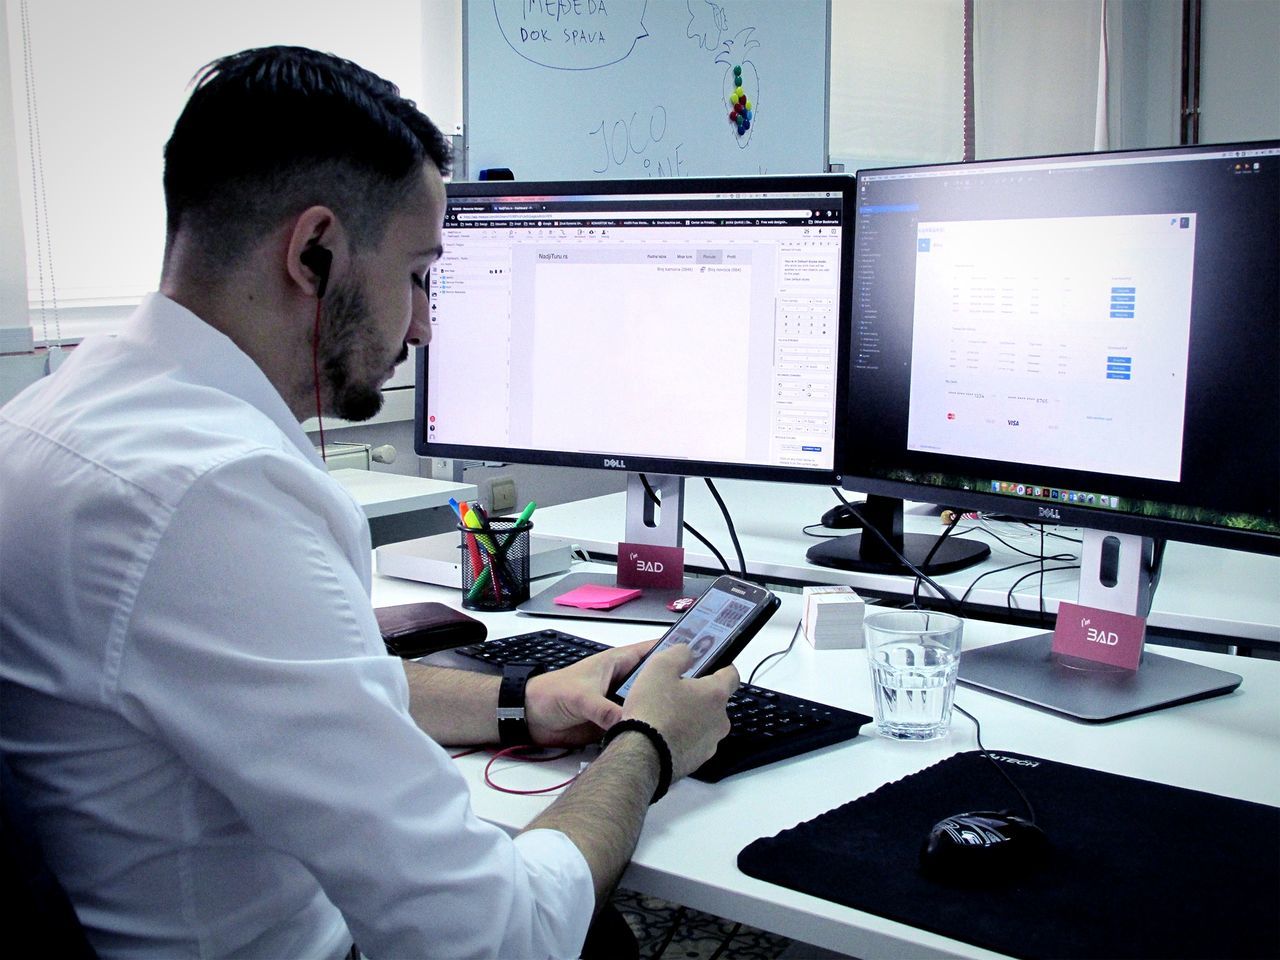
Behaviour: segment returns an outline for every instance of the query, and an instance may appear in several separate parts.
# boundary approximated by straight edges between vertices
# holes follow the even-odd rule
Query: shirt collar
[[[158,292],[145,296],[125,327],[124,336],[134,339],[160,357],[167,357],[190,381],[207,385],[244,401],[268,417],[308,460],[322,470],[324,465],[313,444],[282,397],[257,364],[227,336],[175,301]]]

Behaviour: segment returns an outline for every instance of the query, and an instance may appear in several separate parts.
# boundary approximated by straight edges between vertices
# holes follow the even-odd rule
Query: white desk
[[[790,827],[976,744],[971,723],[956,714],[949,738],[926,744],[890,742],[867,729],[853,741],[711,784],[682,780],[650,813],[623,883],[626,887],[862,958],[955,956],[977,958],[996,956],[986,950],[748,877],[736,869],[736,855],[749,842]],[[1018,751],[1103,770],[1275,805],[1280,797],[1280,662],[1170,649],[1169,654],[1243,674],[1244,684],[1230,695],[1102,725],[1085,725],[962,687],[956,700],[980,718],[988,748]],[[863,651],[813,651],[801,637],[790,655],[763,668],[756,682],[871,715],[872,695]],[[521,797],[496,792],[482,784],[486,753],[457,760],[472,787],[473,806],[480,816],[515,832],[551,802],[549,797]],[[599,621],[564,621],[510,614],[480,615],[496,637],[552,625],[611,644],[651,638],[659,631],[655,626]],[[786,646],[799,616],[799,596],[783,595],[780,611],[737,659],[743,678],[766,654]],[[375,576],[374,601],[378,605],[433,599],[459,605],[458,591]],[[542,787],[565,779],[577,770],[577,757],[551,763],[501,768],[499,780],[513,787]],[[965,648],[1026,634],[1026,628],[972,621],[966,627]]]
[[[451,497],[460,501],[474,499],[478,494],[477,486],[470,484],[354,469],[330,470],[330,475],[341,483],[355,498],[369,519],[438,507],[447,505]]]
[[[1154,628],[1254,641],[1280,648],[1280,558],[1169,542],[1149,624]],[[808,564],[804,554],[817,540],[801,532],[804,525],[815,524],[836,501],[828,487],[723,480],[716,482],[736,527],[751,574],[776,582],[846,584],[859,590],[888,595],[909,595],[915,580],[909,577],[856,573]],[[625,533],[625,495],[620,493],[539,509],[537,516],[537,533],[580,545],[595,555],[612,557]],[[685,519],[720,549],[732,567],[737,565],[722,515],[703,483],[691,480],[686,483]],[[934,578],[958,598],[981,573],[1027,559],[978,530],[964,536],[983,540],[992,546],[992,556],[981,565]],[[1037,568],[1028,566],[984,578],[970,595],[971,602],[990,611],[1007,610],[1007,594],[1014,581]],[[1078,576],[1074,570],[1046,574],[1044,589],[1046,611],[1053,614],[1059,600],[1076,601]],[[684,536],[688,567],[719,571],[719,564],[694,537]],[[1022,612],[1039,609],[1039,578],[1025,579],[1013,596],[1013,606]],[[994,524],[1004,537],[1037,555],[1041,544],[1021,524]],[[938,534],[943,528],[938,516],[909,511],[904,519],[906,532]],[[1047,536],[1046,552],[1079,552],[1078,545]],[[957,531],[974,526],[963,520]]]

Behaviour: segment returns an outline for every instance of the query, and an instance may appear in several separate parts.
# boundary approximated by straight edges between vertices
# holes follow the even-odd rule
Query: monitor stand
[[[682,546],[684,497],[684,477],[667,475],[647,475],[643,478],[638,473],[629,473],[627,479],[625,528],[626,542],[647,544],[657,546],[677,547]],[[649,494],[650,489],[660,502],[660,507]],[[644,484],[648,481],[648,491]]]
[[[556,604],[554,598],[578,586],[589,584],[613,586],[618,582],[615,574],[571,574],[519,606],[519,611],[525,614],[605,619],[666,624],[674,622],[681,614],[670,609],[667,604],[679,597],[700,597],[709,584],[709,580],[685,577],[681,587],[668,589],[645,588],[642,597],[608,610],[586,610]],[[660,546],[678,547],[682,545],[684,493],[684,477],[664,475],[646,475],[644,479],[636,472],[628,475],[626,503],[626,542]],[[655,504],[650,489],[660,502]]]
[[[958,537],[949,537],[939,545],[937,535],[903,533],[903,503],[901,499],[869,494],[864,504],[858,505],[858,512],[866,523],[880,531],[887,540],[914,565],[928,575],[942,574],[962,569],[981,562],[990,555],[990,547],[983,543]],[[811,547],[805,555],[808,562],[821,566],[853,571],[894,575],[912,575],[912,571],[904,565],[880,538],[866,530],[862,533],[827,539]]]
[[[1243,681],[1239,675],[1144,651],[1136,672],[1052,653],[1053,634],[1045,633],[963,652],[960,659],[959,682],[1088,722],[1104,722],[1231,692]],[[1152,539],[1083,530],[1080,604],[1146,617],[1159,576],[1160,552]]]

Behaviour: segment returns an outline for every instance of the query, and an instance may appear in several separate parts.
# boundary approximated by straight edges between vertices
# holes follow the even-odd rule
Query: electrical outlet
[[[515,510],[517,501],[517,493],[515,479],[509,476],[494,477],[489,482],[490,491],[491,513],[500,514]]]

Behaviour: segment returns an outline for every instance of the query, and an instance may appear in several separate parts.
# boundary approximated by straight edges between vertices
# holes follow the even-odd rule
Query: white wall
[[[1126,0],[1110,5],[1109,21],[1110,41],[1121,54],[1113,63],[1110,75],[1111,91],[1111,147],[1119,149],[1176,144],[1179,140],[1181,41],[1181,5],[1167,0]]]
[[[1200,142],[1226,142],[1280,137],[1280,0],[1204,0],[1202,7]]]
[[[308,45],[347,57],[397,82],[406,95],[433,111],[437,94],[423,86],[423,0],[380,0],[375,4],[355,4],[345,0],[223,0],[213,4],[192,0],[132,0],[128,3],[86,3],[81,0],[44,0],[29,4],[31,44],[39,101],[40,135],[52,244],[42,268],[45,280],[56,276],[58,302],[67,307],[133,303],[157,285],[164,240],[164,213],[162,187],[163,146],[188,95],[190,81],[199,66],[236,49],[278,43]],[[22,63],[18,0],[6,0],[10,27],[8,50],[14,64]],[[37,280],[41,264],[29,262],[27,271],[32,300],[42,295]],[[25,148],[16,155],[22,181],[29,182],[31,163]],[[32,223],[31,191],[23,190],[24,221]],[[445,90],[440,108],[452,113],[456,90]],[[14,90],[24,109],[17,109],[21,133],[25,133],[25,93]],[[451,32],[440,47],[449,49],[455,41]],[[78,335],[74,325],[63,333]]]
[[[1099,42],[1101,31],[1101,0],[975,0],[974,48],[975,154],[977,159],[1093,150]]]
[[[831,13],[830,102],[829,152],[832,161],[843,162],[850,173],[858,168],[963,159],[963,0],[834,0]]]
[[[8,36],[7,11],[0,7],[0,252],[0,327],[28,322],[25,243],[20,201],[17,159],[17,141],[15,132]]]
[[[162,144],[185,99],[187,82],[197,65],[235,48],[273,42],[304,43],[344,54],[397,81],[448,134],[462,123],[461,0],[384,0],[359,5],[346,0],[248,0],[131,0],[127,5],[43,0],[30,4],[50,219],[54,225],[51,258],[42,271],[57,278],[64,336],[81,337],[100,321],[115,322],[157,279],[163,240],[163,207],[160,186]],[[849,166],[960,159],[962,149],[962,0],[833,0],[831,154]],[[1100,0],[975,0],[975,56],[978,156],[1015,155],[1091,148]],[[1205,140],[1276,135],[1280,126],[1280,60],[1274,56],[1280,27],[1280,0],[1205,0]],[[1167,0],[1111,0],[1113,111],[1111,127],[1114,146],[1162,145],[1175,141],[1180,4]],[[7,250],[0,276],[11,292],[21,250],[12,209],[12,168],[15,160],[28,230],[31,222],[29,156],[0,113],[0,200]],[[22,72],[17,0],[4,0],[9,22],[6,81]],[[0,96],[25,131],[25,89]],[[39,297],[37,262],[25,265],[33,300]]]

